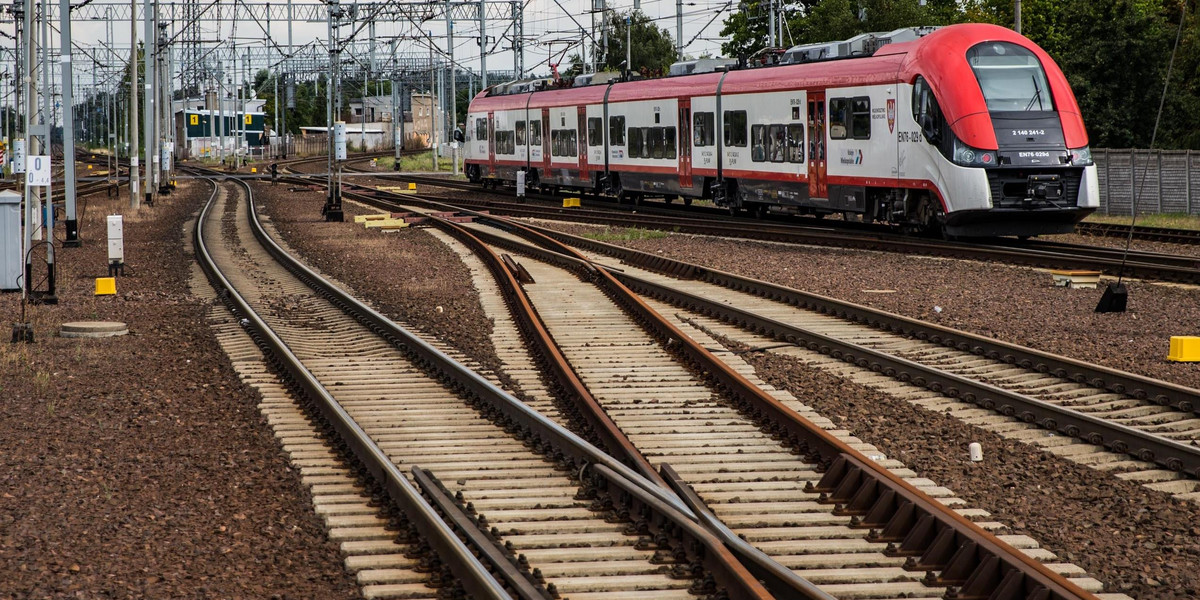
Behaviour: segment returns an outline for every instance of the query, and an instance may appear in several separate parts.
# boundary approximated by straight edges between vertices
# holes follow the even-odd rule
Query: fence
[[[1133,197],[1137,195],[1137,214],[1174,213],[1200,215],[1200,153],[1185,151],[1114,149],[1095,149],[1092,156],[1097,165],[1100,193],[1100,213],[1115,215],[1131,215],[1133,207]]]

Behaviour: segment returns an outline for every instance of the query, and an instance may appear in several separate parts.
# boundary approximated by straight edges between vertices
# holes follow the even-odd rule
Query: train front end
[[[1012,30],[989,25],[959,25],[929,35],[914,61],[920,68],[914,84],[914,115],[928,142],[937,146],[942,157],[939,180],[943,204],[943,230],[949,235],[967,237],[1008,235],[1027,236],[1073,232],[1075,224],[1099,207],[1098,179],[1078,105],[1061,70],[1041,48]]]

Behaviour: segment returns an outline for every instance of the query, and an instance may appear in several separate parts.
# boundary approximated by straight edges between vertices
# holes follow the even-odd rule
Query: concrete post
[[[76,209],[75,137],[74,128],[72,44],[71,34],[70,0],[60,0],[60,17],[61,47],[63,124],[64,164],[66,215],[65,225],[66,231],[63,247],[78,247],[80,243],[78,235],[78,225]]]

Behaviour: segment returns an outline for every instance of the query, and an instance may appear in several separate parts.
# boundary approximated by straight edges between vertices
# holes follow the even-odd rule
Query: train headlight
[[[953,150],[953,161],[961,166],[974,167],[984,167],[996,165],[996,154],[994,151],[982,150],[971,147],[955,138]]]
[[[1081,148],[1069,150],[1070,156],[1070,163],[1074,166],[1089,166],[1094,164],[1090,150],[1090,147],[1086,146]]]

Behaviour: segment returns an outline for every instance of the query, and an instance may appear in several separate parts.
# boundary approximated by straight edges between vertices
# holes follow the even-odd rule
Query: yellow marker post
[[[1200,362],[1200,336],[1172,336],[1170,339],[1170,350],[1167,359],[1176,362]]]
[[[95,283],[95,291],[94,295],[98,296],[105,295],[115,295],[116,291],[115,278],[111,277],[106,277],[104,278],[96,278]]]
[[[257,169],[254,167],[251,168],[251,173],[257,173]]]
[[[417,187],[416,183],[409,183],[408,186],[408,190],[412,191],[416,191]]]
[[[581,207],[581,202],[580,198],[575,197],[571,198],[563,198],[563,207]]]
[[[87,170],[91,170],[93,169],[93,165],[89,165],[91,164],[87,165]]]

